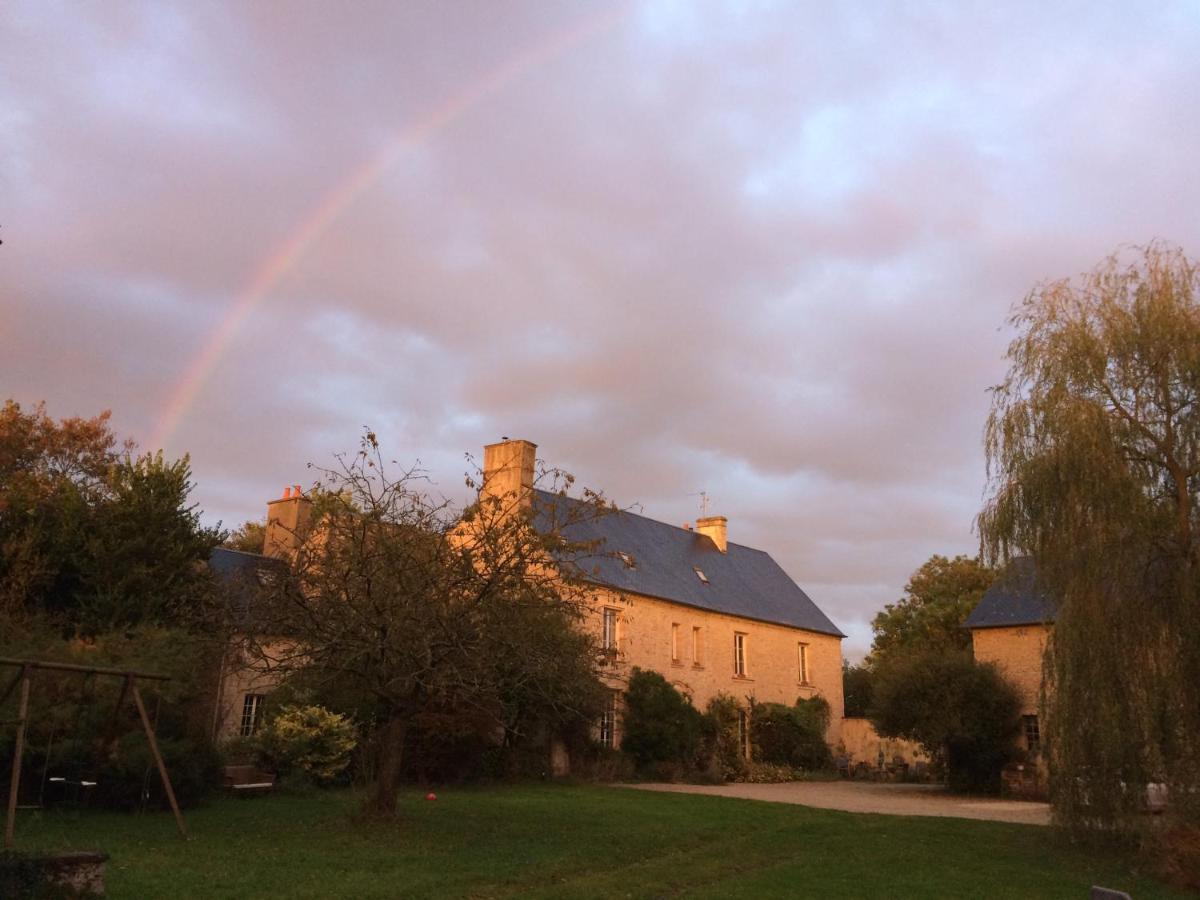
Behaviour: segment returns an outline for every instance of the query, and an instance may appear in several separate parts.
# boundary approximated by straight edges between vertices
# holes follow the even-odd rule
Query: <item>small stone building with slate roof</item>
[[[729,541],[725,516],[699,518],[694,527],[673,525],[625,511],[571,518],[567,506],[581,502],[533,488],[536,446],[528,441],[511,440],[485,447],[483,490],[495,496],[528,497],[536,514],[568,523],[562,530],[568,540],[595,544],[595,555],[586,560],[585,570],[594,590],[590,623],[603,647],[612,651],[603,676],[613,693],[597,734],[603,744],[620,746],[620,696],[634,667],[659,672],[703,711],[710,698],[725,692],[747,707],[750,699],[791,705],[799,698],[822,696],[829,704],[832,718],[826,740],[833,746],[840,741],[843,709],[841,631],[767,552]]]
[[[1016,685],[1022,698],[1025,748],[1036,753],[1040,746],[1040,699],[1043,657],[1055,616],[1055,606],[1051,598],[1039,587],[1033,560],[1028,557],[1019,557],[1012,560],[998,579],[991,585],[963,625],[971,631],[973,652],[976,661],[994,663],[1006,677]]]

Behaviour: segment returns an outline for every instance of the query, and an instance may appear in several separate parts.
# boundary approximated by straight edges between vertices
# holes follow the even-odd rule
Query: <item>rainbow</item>
[[[493,96],[520,75],[611,29],[630,12],[630,3],[612,5],[562,31],[553,34],[509,58],[466,87],[453,94],[401,129],[384,147],[326,193],[251,276],[173,388],[153,430],[148,449],[161,449],[177,428],[246,319],[313,244],[348,207],[386,172],[408,146],[429,139],[476,105]]]

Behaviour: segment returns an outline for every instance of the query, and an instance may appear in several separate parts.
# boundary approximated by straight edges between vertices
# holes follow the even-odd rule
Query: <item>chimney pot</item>
[[[269,501],[267,505],[267,522],[263,553],[269,557],[286,557],[295,552],[308,537],[312,502],[303,495],[300,485],[285,486],[281,499]]]

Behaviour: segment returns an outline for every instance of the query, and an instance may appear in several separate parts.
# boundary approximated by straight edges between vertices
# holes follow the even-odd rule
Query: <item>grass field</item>
[[[1179,896],[1147,876],[1134,874],[1129,860],[1089,854],[1064,844],[1045,828],[963,820],[862,815],[724,798],[650,793],[594,786],[541,785],[444,790],[433,803],[414,793],[404,796],[400,820],[384,825],[355,819],[360,799],[351,792],[220,800],[187,814],[193,838],[185,844],[177,836],[169,814],[27,813],[18,821],[18,849],[103,849],[112,855],[106,880],[114,898],[221,897],[757,897],[942,897],[1085,898],[1092,883],[1128,890],[1136,899]]]

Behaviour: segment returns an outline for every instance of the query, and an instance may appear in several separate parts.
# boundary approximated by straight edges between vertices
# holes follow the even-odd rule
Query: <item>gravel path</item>
[[[832,782],[795,782],[776,784],[749,784],[739,783],[715,786],[680,784],[627,784],[620,787],[655,791],[702,794],[794,804],[859,813],[952,817],[1036,825],[1050,825],[1050,807],[1044,803],[953,795],[938,785],[914,784],[885,784],[850,781]]]

